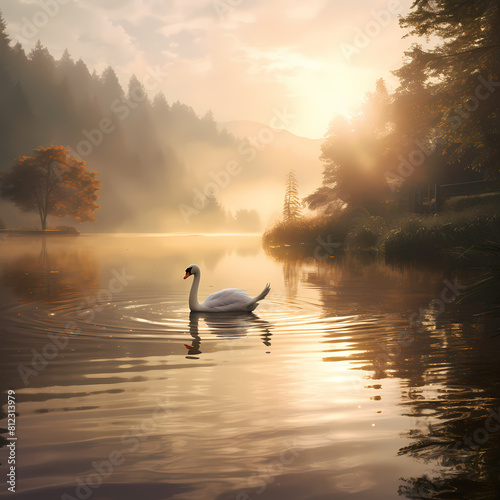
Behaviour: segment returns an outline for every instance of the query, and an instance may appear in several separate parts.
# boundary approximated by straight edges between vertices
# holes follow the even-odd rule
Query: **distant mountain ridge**
[[[231,121],[218,123],[219,129],[221,131],[225,129],[234,136],[238,138],[252,137],[258,137],[260,132],[269,129],[272,131],[274,136],[273,141],[275,140],[279,143],[283,143],[286,141],[295,141],[297,144],[302,143],[305,149],[307,147],[317,147],[319,149],[323,140],[321,139],[313,139],[297,135],[284,128],[274,128],[268,125],[254,121],[248,120],[235,120]]]
[[[321,141],[297,136],[285,129],[273,129],[265,124],[242,120],[218,123],[211,112],[200,118],[189,105],[168,101],[162,93],[150,96],[137,78],[132,75],[127,89],[123,89],[112,67],[106,68],[100,75],[91,71],[82,60],[74,61],[66,50],[58,61],[40,41],[27,55],[20,43],[12,45],[0,12],[0,94],[4,97],[0,118],[0,173],[9,169],[16,158],[22,155],[31,155],[34,148],[54,144],[69,148],[71,154],[86,161],[88,169],[97,172],[102,183],[95,222],[79,224],[78,228],[83,231],[157,232],[209,230],[216,229],[216,221],[229,211],[234,215],[241,212],[230,229],[247,228],[243,219],[260,220],[263,227],[281,215],[286,176],[291,168],[295,170],[299,185],[299,195],[304,198],[320,185],[323,168],[319,159]],[[37,214],[22,212],[8,201],[0,200],[0,215],[10,227],[38,227]],[[211,204],[206,204],[209,194],[214,197]],[[73,220],[61,220],[65,224],[72,224]],[[209,207],[214,209],[211,217]]]
[[[273,199],[268,201],[270,206],[268,215],[275,219],[281,215],[281,208],[284,194],[285,180],[290,169],[295,170],[299,186],[299,194],[302,198],[313,192],[321,184],[322,178],[323,165],[320,159],[322,139],[314,139],[298,136],[285,129],[274,129],[264,124],[247,120],[236,120],[232,121],[219,123],[220,131],[225,130],[241,141],[247,140],[250,145],[255,144],[258,151],[252,170],[258,175],[261,182],[266,184],[267,192],[273,193]]]

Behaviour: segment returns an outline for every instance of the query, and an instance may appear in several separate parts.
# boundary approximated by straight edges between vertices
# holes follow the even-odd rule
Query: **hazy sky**
[[[314,138],[322,137],[335,113],[347,113],[360,102],[367,91],[373,90],[376,79],[382,77],[391,78],[390,71],[401,66],[403,53],[410,45],[410,40],[401,38],[406,33],[398,26],[398,16],[409,11],[410,0],[223,0],[0,0],[0,6],[12,38],[21,42],[28,52],[39,38],[57,59],[67,47],[75,60],[81,57],[92,70],[100,72],[108,65],[113,66],[125,87],[131,74],[135,73],[153,95],[162,89],[169,103],[178,100],[190,105],[201,115],[211,108],[217,121],[253,120],[268,124],[283,125],[296,134]],[[285,113],[285,119],[280,122],[275,117]]]

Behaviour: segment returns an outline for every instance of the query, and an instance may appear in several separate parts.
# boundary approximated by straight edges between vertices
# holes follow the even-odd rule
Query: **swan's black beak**
[[[189,278],[188,277],[192,274],[190,272],[186,272],[186,274],[183,279]]]

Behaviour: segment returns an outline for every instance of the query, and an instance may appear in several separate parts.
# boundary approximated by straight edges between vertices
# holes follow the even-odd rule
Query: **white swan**
[[[191,311],[206,312],[219,312],[252,311],[258,306],[258,302],[266,297],[270,290],[270,285],[267,283],[265,288],[257,297],[253,298],[249,297],[243,290],[232,288],[222,290],[212,294],[200,305],[197,297],[201,273],[200,268],[194,264],[187,267],[184,279],[188,278],[189,276],[194,275],[194,278],[189,297],[189,306]]]

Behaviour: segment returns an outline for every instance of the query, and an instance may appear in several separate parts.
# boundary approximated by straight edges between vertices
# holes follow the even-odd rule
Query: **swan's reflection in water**
[[[263,344],[267,347],[271,347],[272,328],[272,324],[269,322],[260,318],[253,313],[245,312],[219,313],[191,312],[189,320],[189,332],[192,338],[191,345],[184,344],[188,351],[187,358],[194,359],[199,359],[197,355],[201,354],[200,320],[203,320],[207,327],[201,326],[203,332],[211,334],[229,341],[243,338],[248,336],[249,332],[262,332],[261,337]]]

